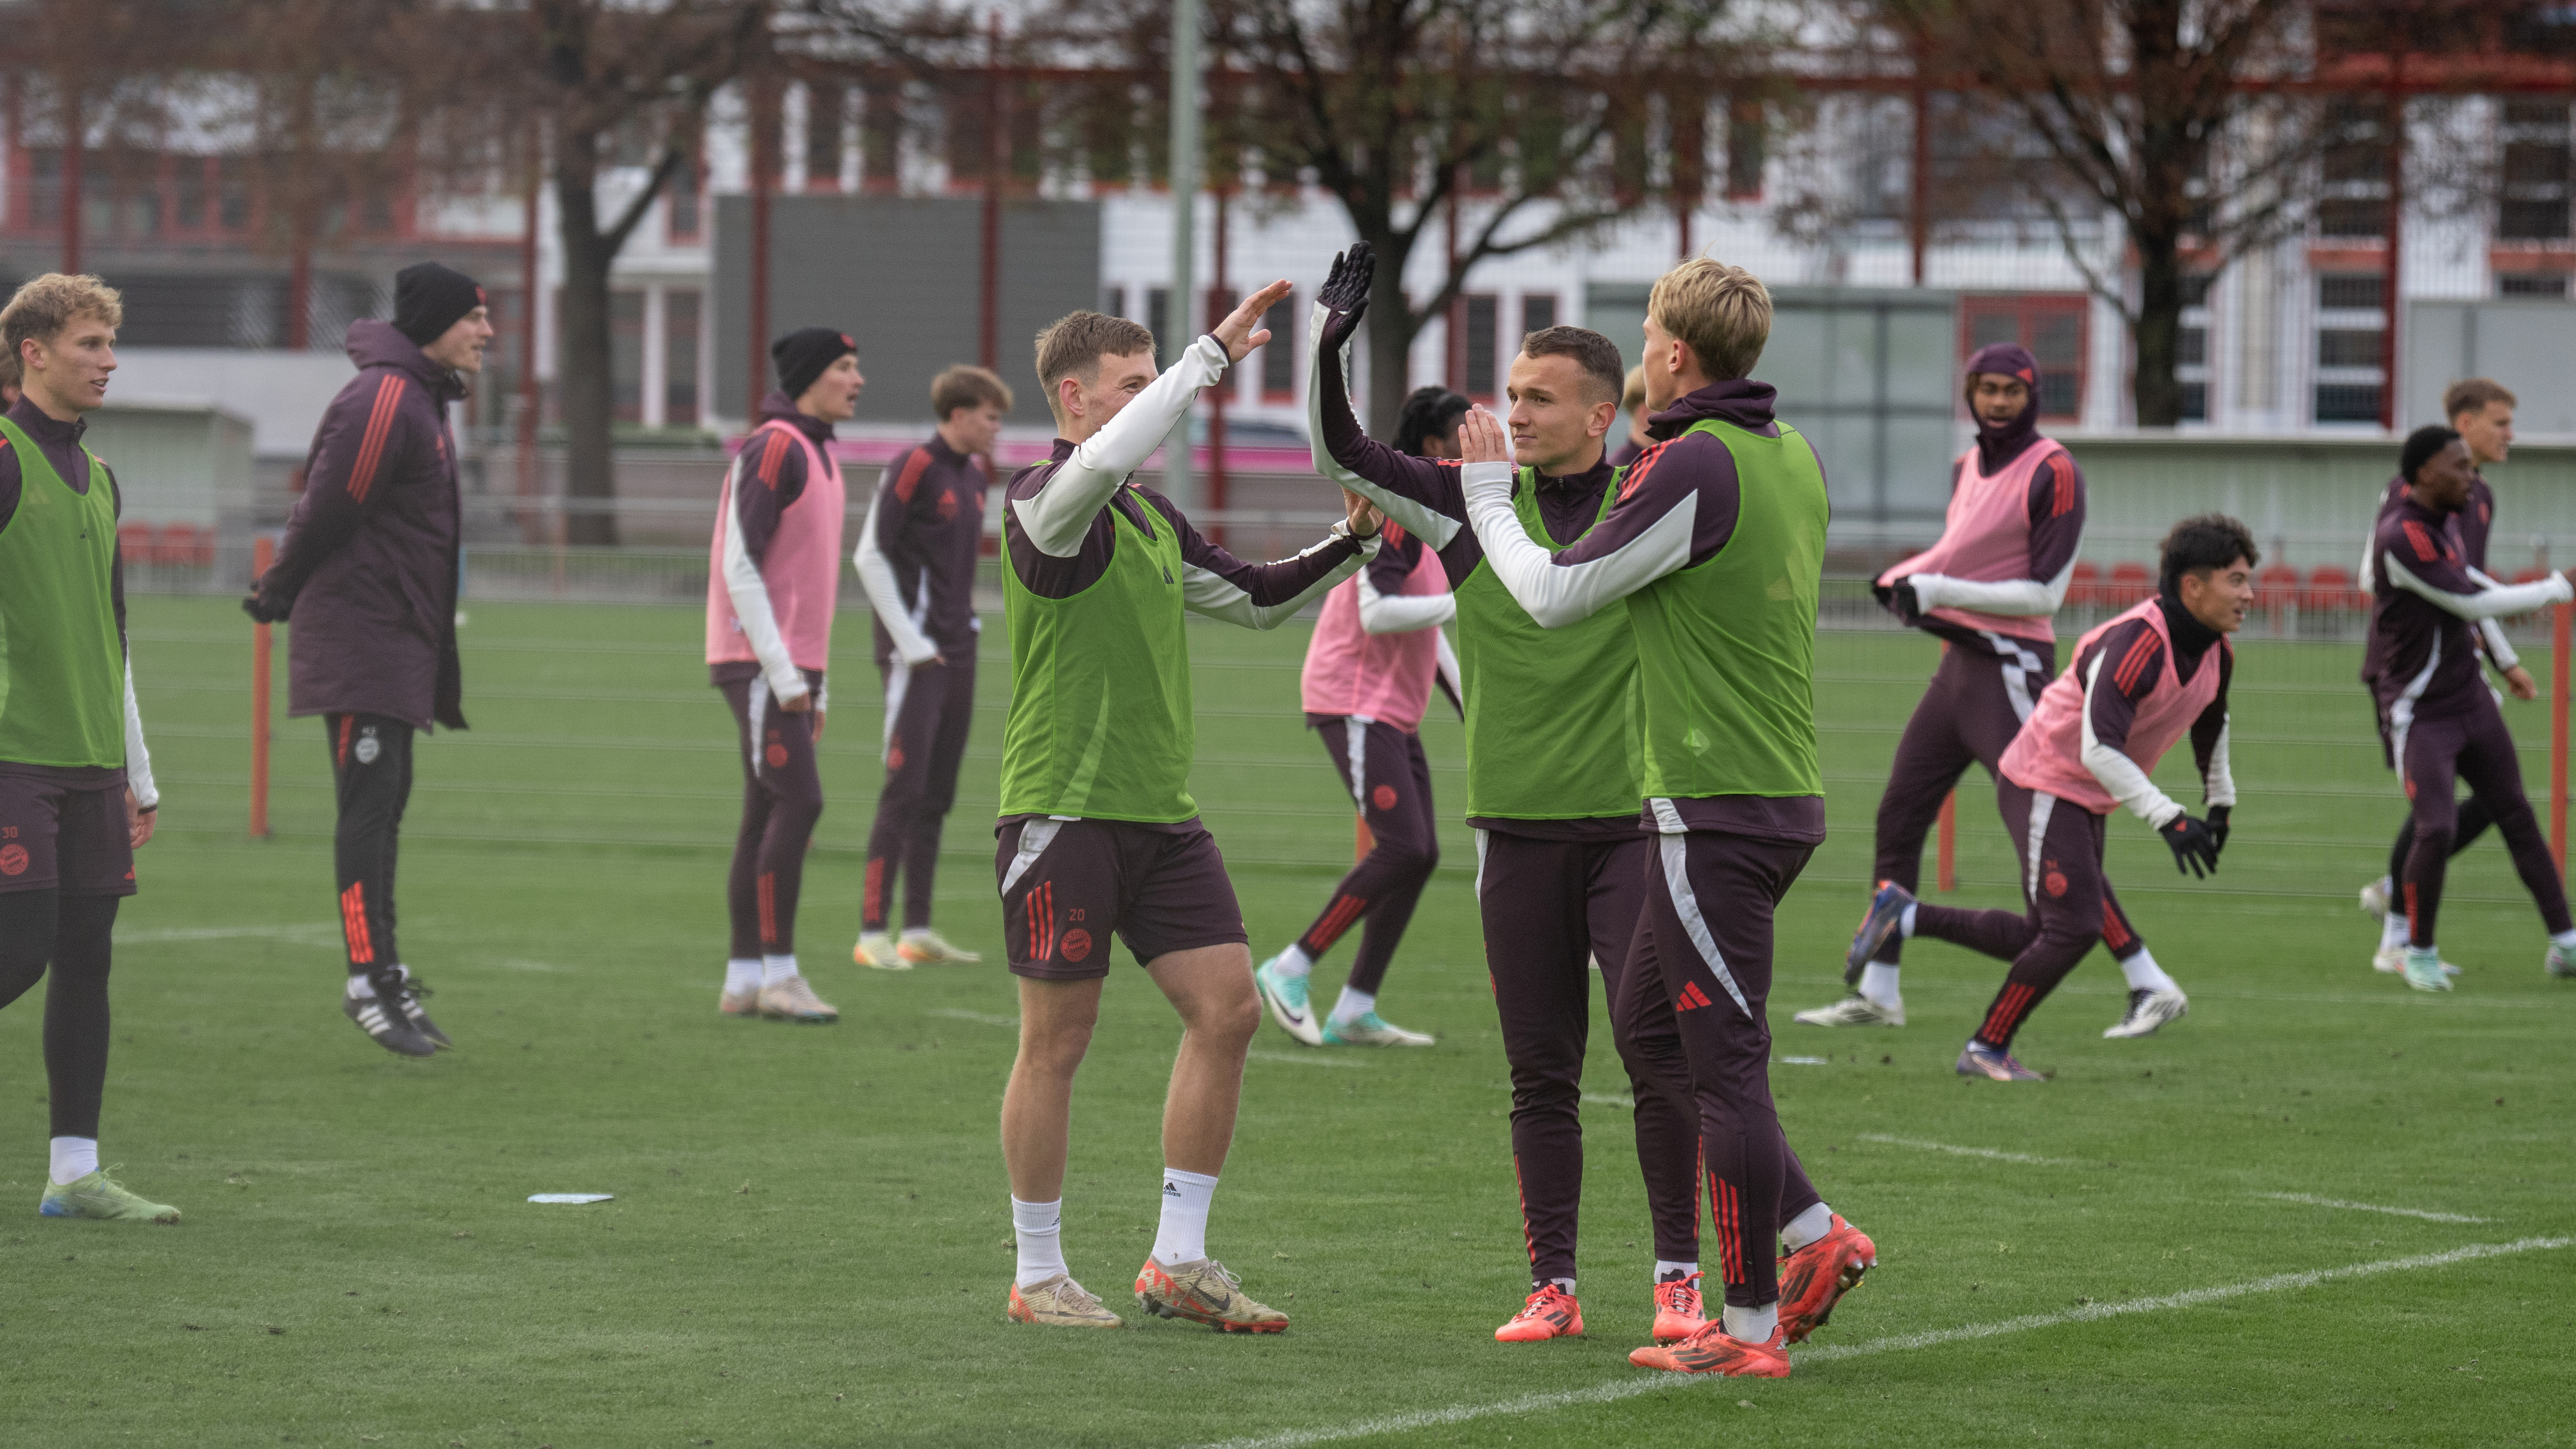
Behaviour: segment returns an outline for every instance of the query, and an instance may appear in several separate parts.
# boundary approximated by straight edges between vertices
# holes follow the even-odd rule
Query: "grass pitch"
[[[1783,1117],[1828,1200],[1878,1239],[1883,1260],[1787,1382],[1670,1382],[1625,1365],[1646,1327],[1650,1249],[1607,1029],[1595,1031],[1582,1286],[1590,1338],[1511,1348],[1489,1338],[1525,1290],[1499,1054],[1460,827],[1382,997],[1391,1019],[1440,1034],[1432,1051],[1313,1053],[1264,1027],[1210,1241],[1295,1327],[1253,1340],[1152,1320],[1118,1334],[1045,1333],[1001,1321],[1012,1254],[994,1117],[1013,1042],[1014,987],[998,965],[880,974],[848,965],[879,724],[862,616],[843,620],[823,822],[804,900],[802,958],[842,1024],[806,1029],[718,1018],[722,877],[738,789],[728,716],[703,677],[696,610],[476,605],[464,637],[471,732],[423,740],[402,865],[403,942],[461,1050],[424,1063],[390,1058],[340,1018],[322,727],[280,724],[275,840],[243,840],[248,632],[229,600],[137,600],[136,672],[167,805],[121,924],[106,1154],[133,1186],[186,1212],[176,1229],[39,1220],[44,1091],[35,996],[0,1015],[0,1202],[0,1440],[11,1444],[690,1445],[1365,1443],[1630,1445],[1752,1435],[1818,1444],[2567,1444],[2571,1385],[2576,985],[2544,979],[2537,919],[2492,843],[2456,864],[2443,945],[2468,971],[2453,996],[2423,999],[2366,966],[2374,929],[2351,905],[2399,821],[2345,647],[2246,642],[2238,670],[2236,835],[2216,882],[2183,883],[2142,827],[2114,823],[2111,872],[2158,957],[2193,993],[2192,1015],[2143,1043],[2099,1040],[2122,998],[2107,956],[2092,957],[2022,1035],[2021,1056],[2057,1077],[2028,1089],[1958,1081],[1948,1069],[2004,968],[1929,941],[1908,951],[1909,1029],[1826,1033],[1786,1019],[1836,994],[1840,950],[1863,895],[1877,785],[1933,653],[1914,635],[1828,634],[1820,685],[1833,833],[1787,907],[1773,1014]],[[1350,850],[1349,810],[1295,703],[1304,629],[1191,631],[1202,716],[1197,786],[1264,954],[1305,926]],[[1078,1099],[1064,1243],[1077,1275],[1119,1308],[1154,1227],[1158,1112],[1176,1024],[1122,950]],[[987,636],[976,741],[941,876],[941,928],[998,959],[988,828],[1007,675],[998,618]],[[1980,775],[1961,795],[1962,901],[2010,905],[2014,867]],[[1424,731],[1448,820],[1460,810],[1459,727],[1437,718]],[[595,1208],[529,1206],[538,1191],[615,1192]],[[2536,744],[2546,716],[2522,706],[2508,716]],[[2421,1264],[2481,1244],[2514,1251]],[[1348,946],[1317,973],[1335,990]]]

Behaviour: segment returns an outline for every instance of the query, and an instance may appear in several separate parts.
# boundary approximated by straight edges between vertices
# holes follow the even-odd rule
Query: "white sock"
[[[766,987],[781,985],[800,976],[797,960],[793,954],[781,955],[764,955],[761,959],[762,985]]]
[[[906,927],[901,934],[903,940],[917,942],[929,937],[933,934],[931,928],[924,926],[918,927]]]
[[[2381,946],[2385,948],[2402,947],[2407,944],[2411,928],[2410,918],[2403,913],[2393,910],[2384,918]]]
[[[1778,1327],[1778,1307],[1776,1302],[1757,1308],[1742,1308],[1729,1304],[1724,1307],[1722,1317],[1724,1332],[1730,1337],[1746,1342],[1767,1344]]]
[[[2429,944],[2422,947],[2415,947],[2410,943],[2406,949],[2412,955],[2418,955],[2428,958],[2438,959],[2439,955],[2438,946]]]
[[[1569,1296],[1574,1296],[1576,1291],[1576,1279],[1572,1277],[1561,1277],[1545,1280],[1545,1284],[1553,1286]],[[1534,1291],[1538,1285],[1534,1285]]]
[[[1832,1212],[1827,1204],[1820,1202],[1813,1205],[1781,1227],[1780,1236],[1784,1249],[1791,1254],[1824,1237],[1831,1229]]]
[[[1916,933],[1917,911],[1919,907],[1919,901],[1907,905],[1900,914],[1898,925],[1898,932],[1901,937],[1911,939]]]
[[[99,1148],[95,1138],[58,1136],[50,1139],[50,1180],[57,1185],[67,1185],[99,1170]]]
[[[1293,944],[1275,956],[1270,964],[1275,974],[1284,977],[1293,979],[1306,977],[1310,972],[1314,962],[1301,947]]]
[[[1160,1223],[1151,1256],[1167,1267],[1207,1258],[1205,1243],[1206,1225],[1217,1178],[1166,1167],[1162,1177]]]
[[[2149,950],[2142,948],[2133,955],[2118,962],[2129,987],[2134,990],[2179,991],[2179,986],[2154,960]]]
[[[757,958],[729,958],[725,964],[724,993],[728,995],[744,995],[756,992],[762,984],[762,962]]]
[[[2566,932],[2556,933],[2549,937],[2552,945],[2564,947],[2576,947],[2576,929],[2572,929]]]
[[[1898,965],[1873,961],[1864,965],[1858,989],[1861,996],[1881,1006],[1892,1009],[1901,1009],[1902,1001]]]
[[[1017,1255],[1016,1286],[1026,1288],[1057,1274],[1068,1272],[1061,1250],[1061,1199],[1044,1203],[1028,1203],[1013,1197],[1010,1204]]]
[[[346,996],[349,1000],[370,1000],[375,998],[377,993],[370,975],[362,973],[352,975],[347,978]]]
[[[1372,1011],[1375,998],[1373,993],[1359,992],[1345,985],[1329,1017],[1330,1021],[1337,1024],[1352,1022]]]
[[[1697,1262],[1679,1262],[1667,1260],[1657,1260],[1654,1267],[1654,1281],[1658,1284],[1674,1281],[1684,1281],[1701,1270]]]

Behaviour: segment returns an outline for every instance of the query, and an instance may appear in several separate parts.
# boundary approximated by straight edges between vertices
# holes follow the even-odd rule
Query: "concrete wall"
[[[247,418],[207,404],[114,400],[90,417],[85,443],[112,468],[123,500],[123,520],[157,526],[182,522],[209,529],[243,512],[252,498],[253,426]]]
[[[2576,436],[2576,307],[2563,300],[2536,299],[2416,300],[2408,304],[2400,422],[2407,428],[2446,422],[2439,403],[2443,392],[2453,381],[2475,376],[2491,377],[2517,393],[2516,428],[2521,434]]]

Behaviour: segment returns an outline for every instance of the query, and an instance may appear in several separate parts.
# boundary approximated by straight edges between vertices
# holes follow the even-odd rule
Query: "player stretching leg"
[[[1011,971],[1020,978],[1021,1036],[1001,1114],[1019,1262],[1007,1312],[1014,1321],[1115,1328],[1121,1321],[1069,1276],[1059,1237],[1072,1082],[1090,1041],[1115,932],[1178,1011],[1185,1028],[1164,1108],[1160,1230],[1134,1287],[1144,1310],[1232,1331],[1279,1332],[1288,1317],[1250,1299],[1205,1244],[1209,1206],[1233,1134],[1246,1050],[1262,1017],[1239,907],[1216,845],[1186,788],[1195,740],[1185,609],[1253,628],[1272,628],[1359,567],[1375,548],[1380,516],[1356,496],[1330,538],[1287,561],[1253,566],[1202,539],[1170,501],[1128,479],[1186,415],[1196,394],[1269,338],[1259,319],[1291,290],[1284,280],[1260,290],[1157,377],[1152,333],[1124,319],[1074,312],[1039,335],[1036,363],[1060,432],[1050,460],[1017,474],[1006,489],[1004,589],[1014,682],[1005,728],[996,864]]]
[[[2456,781],[2465,781],[2486,805],[2551,936],[2544,965],[2550,976],[2576,976],[2576,932],[2558,869],[2523,791],[2517,755],[2494,696],[2480,676],[2472,624],[2576,599],[2566,572],[2524,585],[2495,586],[2467,566],[2448,522],[2473,500],[2474,464],[2459,432],[2429,426],[2409,435],[2400,458],[2408,493],[2383,519],[2373,545],[2373,653],[2380,665],[2374,684],[2384,740],[2414,813],[2415,837],[2400,886],[2411,931],[2402,970],[2408,985],[2427,992],[2450,989],[2434,942],[2440,898],[2457,831]]]
[[[1979,428],[1975,445],[1954,461],[1952,491],[1943,533],[1933,548],[1885,570],[1873,587],[1883,603],[1902,620],[1942,639],[1945,650],[1928,689],[1903,733],[1877,816],[1875,880],[1915,890],[1925,837],[1969,764],[1982,764],[1991,776],[2056,667],[2052,613],[2062,604],[2079,546],[2086,512],[2085,480],[2065,448],[2037,431],[2036,361],[2016,344],[1981,348],[1967,365],[1966,398]],[[2129,1009],[2105,1036],[2144,1036],[2185,1011],[2187,1001],[2107,894],[2103,936],[2130,984]],[[1850,994],[1833,1005],[1798,1013],[1795,1020],[1812,1025],[1904,1025],[1899,979],[1901,938],[1890,936],[1873,959],[1846,972]]]
[[[2108,814],[2122,804],[2155,829],[2174,854],[2177,868],[2194,876],[2213,874],[2226,840],[2235,793],[2228,762],[2227,696],[2234,656],[2225,635],[2241,628],[2260,554],[2241,522],[2212,513],[2182,521],[2162,541],[2160,593],[2082,636],[2071,668],[2052,681],[2001,761],[1996,791],[2004,823],[2022,858],[2026,914],[1919,904],[1905,887],[1887,883],[1876,894],[1847,960],[1866,962],[1890,934],[1930,936],[2012,962],[2006,982],[1956,1063],[1957,1073],[2003,1081],[2042,1080],[2009,1054],[2014,1034],[2104,933],[2108,888],[2101,871]],[[2204,784],[2207,820],[2195,819],[2149,780],[2158,761],[2188,731]]]
[[[1636,1029],[1678,1032],[1696,1099],[1726,1304],[1721,1316],[1676,1345],[1634,1350],[1631,1363],[1678,1371],[1780,1377],[1791,1371],[1784,1345],[1805,1339],[1876,1260],[1875,1245],[1823,1204],[1784,1138],[1770,1094],[1767,1017],[1775,909],[1826,832],[1812,702],[1814,640],[1828,507],[1823,473],[1807,440],[1773,416],[1774,389],[1748,378],[1770,332],[1771,298],[1749,271],[1697,258],[1663,275],[1649,296],[1644,363],[1656,445],[1629,469],[1616,501],[1590,534],[1552,553],[1517,507],[1494,420],[1479,412],[1464,431],[1466,507],[1495,575],[1541,626],[1570,629],[1623,601],[1639,662],[1645,810],[1655,852],[1620,1009]]]
[[[2492,380],[2480,378],[2455,383],[2446,391],[2444,412],[2468,449],[2473,465],[2470,502],[2447,517],[2451,539],[2471,577],[2484,587],[2496,582],[2485,574],[2495,511],[2494,494],[2479,468],[2504,462],[2510,450],[2516,396]],[[2391,909],[2397,883],[2405,879],[2416,826],[2410,815],[2394,838],[2388,873],[2361,888],[2362,908],[2382,918],[2382,937],[2373,958],[2374,969],[2389,973],[2403,971],[2409,924],[2403,909]],[[2537,684],[2520,662],[2498,619],[2479,619],[2475,642],[2517,700],[2537,699]],[[2460,805],[2451,849],[2454,855],[2467,848],[2494,822],[2487,800],[2474,794]],[[2372,535],[2407,494],[2408,482],[2400,475],[2389,482]],[[2380,670],[2379,634],[2374,626],[2365,653],[2364,682],[2375,686]],[[2366,582],[2373,578],[2375,542],[2366,548],[2358,578]],[[2444,962],[2443,971],[2456,975],[2458,968]]]
[[[402,962],[395,936],[394,884],[400,822],[411,790],[414,736],[436,725],[463,730],[460,665],[455,636],[460,537],[459,478],[446,404],[464,397],[493,333],[483,292],[470,277],[426,261],[398,273],[394,320],[352,322],[345,347],[360,371],[329,404],[315,436],[283,541],[243,607],[258,622],[294,621],[289,634],[291,716],[323,716],[336,788],[335,872],[347,967],[343,1012],[378,1044],[398,1054],[423,1057],[452,1044],[421,1004],[429,988]]]
[[[1576,1283],[1578,1213],[1583,1175],[1581,1080],[1591,1018],[1589,957],[1598,957],[1614,1042],[1633,1088],[1635,1149],[1644,1179],[1657,1262],[1650,1287],[1654,1337],[1674,1341],[1702,1327],[1696,1195],[1697,1130],[1687,1067],[1668,1018],[1641,1038],[1617,1011],[1654,848],[1635,811],[1642,794],[1635,647],[1621,610],[1609,610],[1562,630],[1544,630],[1498,581],[1466,516],[1458,466],[1413,458],[1367,439],[1349,408],[1345,348],[1364,315],[1374,260],[1364,245],[1339,260],[1316,305],[1309,415],[1319,470],[1375,501],[1438,554],[1456,599],[1466,690],[1467,815],[1478,842],[1477,890],[1486,955],[1514,1097],[1510,1141],[1533,1283],[1523,1307],[1495,1333],[1503,1342],[1534,1342],[1584,1331]],[[1563,326],[1527,335],[1508,375],[1516,471],[1512,501],[1555,548],[1585,537],[1615,499],[1620,473],[1602,460],[1618,397],[1620,359],[1615,343],[1595,332]]]
[[[834,423],[850,418],[865,383],[851,336],[832,328],[805,328],[780,337],[771,348],[780,387],[763,399],[761,423],[745,440],[722,486],[711,548],[705,645],[710,677],[734,715],[744,771],[743,808],[727,881],[731,941],[718,1008],[725,1014],[814,1023],[833,1023],[839,1014],[802,978],[793,945],[804,860],[823,802],[815,751],[829,709],[826,676],[837,587],[846,489],[829,449]]]
[[[872,607],[875,651],[885,690],[884,781],[865,861],[861,934],[852,954],[856,963],[890,970],[941,962],[976,964],[981,955],[952,946],[931,929],[938,850],[970,732],[980,623],[973,613],[972,588],[983,525],[986,476],[979,458],[989,456],[1014,396],[996,374],[959,364],[940,373],[931,386],[937,430],[930,441],[888,462],[853,560]],[[889,936],[889,898],[898,874],[904,885],[902,940]]]
[[[1433,1037],[1386,1023],[1373,1009],[1385,972],[1438,858],[1436,820],[1418,727],[1435,680],[1463,713],[1455,662],[1440,627],[1455,616],[1456,603],[1439,557],[1401,526],[1389,526],[1379,551],[1360,575],[1329,592],[1300,676],[1303,709],[1371,832],[1372,848],[1338,885],[1322,912],[1299,939],[1256,969],[1255,982],[1279,1026],[1304,1044],[1433,1045]],[[1455,422],[1473,403],[1443,387],[1425,387],[1408,396],[1399,424],[1398,451],[1417,457],[1455,457]],[[1352,925],[1365,921],[1362,940],[1345,985],[1328,1019],[1318,1025],[1308,1003],[1310,968]]]
[[[107,466],[83,445],[84,415],[104,404],[122,312],[120,296],[94,277],[45,274],[23,285],[0,312],[0,333],[24,389],[0,420],[0,660],[0,1008],[23,996],[49,969],[43,1037],[50,1121],[50,1168],[40,1215],[176,1223],[178,1209],[145,1201],[100,1170],[98,1140],[110,1037],[111,931],[121,898],[136,893],[133,851],[152,838],[158,803],[135,701],[117,535],[122,493]]]

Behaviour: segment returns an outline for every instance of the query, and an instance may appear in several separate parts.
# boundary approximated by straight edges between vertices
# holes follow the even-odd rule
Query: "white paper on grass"
[[[608,1201],[613,1199],[613,1195],[601,1193],[540,1193],[529,1197],[528,1202],[539,1204],[564,1204],[581,1205]]]

